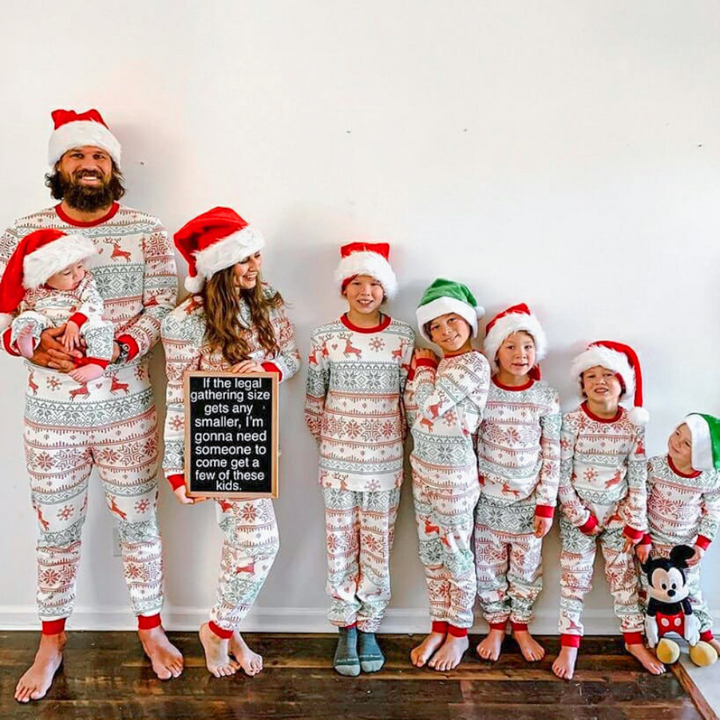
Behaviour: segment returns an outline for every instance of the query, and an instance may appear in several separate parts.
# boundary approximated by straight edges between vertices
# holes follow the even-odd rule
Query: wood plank
[[[672,666],[672,671],[684,689],[695,704],[703,719],[704,720],[719,720],[717,715],[702,695],[697,686],[683,665],[679,661]]]

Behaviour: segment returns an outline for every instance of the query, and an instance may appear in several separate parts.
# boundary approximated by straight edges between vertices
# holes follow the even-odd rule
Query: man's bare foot
[[[635,644],[625,644],[626,650],[632,655],[650,672],[655,675],[659,675],[665,673],[666,669],[664,664],[659,661],[656,656],[641,643]]]
[[[513,636],[520,648],[523,657],[529,662],[535,662],[543,659],[545,655],[545,650],[532,636],[527,630],[513,630]]]
[[[229,653],[233,656],[245,673],[249,676],[254,676],[263,670],[263,657],[250,649],[238,631],[235,631],[229,642]]]
[[[424,667],[437,650],[444,644],[446,633],[432,632],[425,637],[421,644],[412,649],[410,655],[412,664],[419,668]]]
[[[505,634],[505,630],[495,629],[491,628],[486,637],[480,642],[476,648],[477,653],[481,659],[495,661],[499,659]]]
[[[54,676],[62,663],[63,652],[66,642],[66,634],[62,632],[54,635],[41,635],[40,644],[33,663],[20,679],[16,687],[15,698],[18,702],[26,703],[32,700],[38,700],[44,697],[52,684]]]
[[[230,659],[229,654],[229,640],[220,638],[210,629],[208,624],[204,623],[199,630],[199,636],[205,652],[206,664],[208,670],[216,677],[221,677],[235,674],[240,667],[238,663]]]
[[[73,380],[81,384],[85,384],[102,376],[104,372],[103,368],[99,365],[93,364],[89,364],[73,370],[69,373]]]
[[[159,679],[164,680],[177,677],[182,673],[184,664],[183,656],[177,648],[170,643],[162,627],[138,630],[138,634],[145,653],[151,662],[152,668]]]
[[[574,647],[562,646],[560,652],[552,666],[552,671],[558,678],[568,680],[572,679],[574,673],[578,652],[578,648]]]
[[[32,330],[30,326],[25,326],[20,332],[17,337],[16,344],[21,355],[27,359],[30,359],[33,355],[35,342],[32,334]]]
[[[448,671],[453,669],[459,665],[465,652],[469,646],[469,642],[467,636],[457,637],[448,634],[443,645],[435,654],[429,662],[429,666],[438,671]]]

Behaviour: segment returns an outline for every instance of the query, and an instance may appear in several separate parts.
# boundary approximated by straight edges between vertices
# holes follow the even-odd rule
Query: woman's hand
[[[230,367],[230,372],[239,374],[244,373],[261,373],[265,371],[262,365],[253,360],[247,359]]]

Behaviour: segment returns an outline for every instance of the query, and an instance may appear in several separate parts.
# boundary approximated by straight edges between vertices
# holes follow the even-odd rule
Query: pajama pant
[[[37,599],[40,617],[44,621],[66,619],[74,609],[76,576],[80,558],[82,529],[86,515],[90,477],[93,465],[97,467],[107,505],[118,529],[121,546],[123,569],[133,611],[138,617],[158,614],[163,604],[161,544],[156,514],[158,496],[156,474],[158,458],[158,441],[156,417],[146,367],[142,365],[122,368],[85,386],[60,373],[28,364],[29,374],[24,423],[24,443],[33,505],[39,520]]]
[[[390,598],[389,558],[394,538],[394,528],[397,516],[400,493],[400,488],[386,491],[358,491],[324,488],[323,494],[326,511],[326,534],[328,569],[327,592],[333,599],[327,616],[332,624],[343,627],[356,624],[361,631],[374,633],[378,630]]]
[[[474,522],[473,512],[480,493],[479,483],[465,490],[455,491],[450,495],[424,482],[418,474],[413,475],[413,493],[419,541],[419,554],[425,570],[431,617],[433,621],[446,622],[458,628],[470,628],[473,623],[473,609],[477,589],[473,554],[471,546]]]
[[[215,603],[210,612],[210,621],[224,632],[237,629],[253,604],[265,581],[279,549],[279,535],[272,502],[268,497],[245,501],[216,501],[217,522],[225,537],[222,548],[220,572]]]
[[[535,506],[534,502],[520,502],[507,506],[501,506],[491,503],[485,498],[481,498],[476,508],[474,537],[478,595],[484,618],[491,627],[504,627],[509,618],[515,630],[524,629],[532,619],[534,605],[542,589],[542,538],[536,538],[532,531]]]
[[[605,529],[597,536],[587,536],[565,519],[561,517],[560,526],[562,542],[561,563],[561,593],[559,631],[562,636],[582,637],[584,630],[581,620],[585,597],[590,592],[594,561],[599,543],[605,562],[605,574],[614,602],[614,612],[620,623],[621,632],[626,636],[626,641],[640,642],[639,636],[644,630],[644,617],[638,597],[639,584],[634,559],[634,551],[623,552],[625,541],[622,527]],[[562,642],[571,646],[575,643]]]

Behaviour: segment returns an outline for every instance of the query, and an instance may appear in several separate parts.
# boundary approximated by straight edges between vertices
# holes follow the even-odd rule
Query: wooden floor
[[[420,637],[382,635],[381,642],[388,659],[383,672],[348,679],[336,675],[328,665],[334,651],[335,635],[246,635],[250,646],[265,655],[265,670],[253,680],[242,675],[216,680],[205,669],[197,636],[192,633],[169,633],[186,656],[186,670],[179,679],[162,683],[154,678],[133,633],[105,632],[75,632],[70,635],[64,663],[46,700],[23,707],[13,700],[14,684],[33,657],[37,634],[21,632],[0,633],[0,719],[36,718],[57,720],[178,719],[318,718],[340,720],[345,718],[435,720],[526,720],[588,720],[698,720],[702,718],[672,672],[658,679],[641,670],[639,665],[623,652],[620,639],[588,637],[585,641],[576,679],[568,683],[558,680],[550,672],[551,661],[558,649],[558,638],[543,638],[549,656],[539,666],[525,664],[512,640],[507,640],[503,658],[496,664],[482,663],[469,653],[458,670],[445,674],[411,668],[408,651]]]

